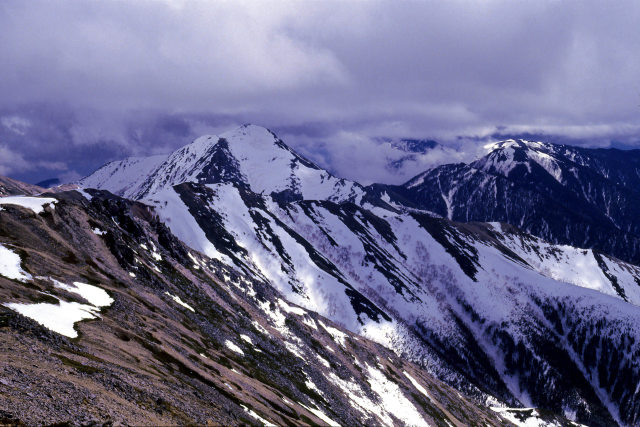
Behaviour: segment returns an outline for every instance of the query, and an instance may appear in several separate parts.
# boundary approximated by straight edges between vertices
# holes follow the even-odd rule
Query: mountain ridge
[[[640,228],[635,219],[640,215],[640,195],[635,184],[640,184],[640,151],[627,153],[625,161],[616,150],[609,161],[602,150],[573,147],[526,141],[510,140],[486,146],[490,153],[473,162],[443,165],[427,170],[400,186],[377,186],[376,191],[387,191],[391,198],[401,200],[415,208],[424,209],[456,221],[500,221],[515,225],[530,233],[557,244],[569,244],[576,247],[593,248],[635,264],[640,263]]]
[[[98,190],[60,192],[48,198],[11,199],[0,211],[0,247],[3,257],[0,266],[0,357],[2,361],[0,420],[11,425],[51,423],[89,424],[114,423],[137,424],[306,424],[317,425],[402,424],[461,425],[481,421],[492,426],[502,424],[496,414],[465,399],[418,367],[379,345],[346,331],[330,320],[285,301],[275,289],[256,276],[248,276],[207,257],[184,245],[158,220],[151,207]],[[12,275],[3,262],[16,257],[19,276]],[[32,210],[39,202],[43,211]]]
[[[288,179],[309,166],[290,161],[275,186],[257,185],[237,171],[247,165],[244,156],[224,153],[219,157],[207,156],[215,173],[201,175],[205,165],[192,175],[192,181],[172,186],[162,181],[147,187],[158,189],[140,198],[155,208],[160,218],[181,240],[211,257],[266,280],[292,302],[325,315],[353,331],[370,338],[427,367],[439,377],[480,400],[495,397],[511,405],[531,404],[573,416],[579,422],[632,424],[637,420],[640,403],[621,385],[640,374],[639,366],[624,355],[638,351],[622,342],[635,342],[638,332],[633,320],[637,302],[638,271],[635,267],[597,252],[552,245],[503,224],[458,224],[434,217],[417,201],[404,202],[392,186],[365,187],[361,196],[335,190],[335,180],[321,181],[322,190],[306,192]],[[512,151],[510,173],[530,172]],[[576,273],[599,278],[594,282],[569,273],[578,262],[590,268]],[[626,361],[615,369],[609,365],[607,356]],[[595,359],[589,348],[607,346]],[[280,197],[282,188],[293,191],[291,197]],[[536,165],[547,174],[553,164]],[[355,184],[348,188],[361,191]]]
[[[81,186],[99,186],[120,195],[133,198],[141,198],[164,187],[190,181],[205,183],[227,182],[231,180],[245,184],[257,193],[273,194],[288,199],[333,198],[337,200],[354,199],[363,195],[363,187],[354,182],[338,178],[297,154],[266,128],[248,124],[218,136],[205,135],[168,155],[134,160],[138,164],[144,161],[145,167],[138,169],[139,175],[132,179],[123,179],[129,183],[127,188],[112,180],[119,173],[120,162],[112,162],[79,182]]]

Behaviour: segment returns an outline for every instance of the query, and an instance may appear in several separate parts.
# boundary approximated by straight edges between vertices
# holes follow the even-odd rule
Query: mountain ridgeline
[[[319,315],[286,302],[279,292],[257,275],[246,275],[187,247],[170,232],[149,206],[118,197],[105,191],[61,192],[47,198],[25,197],[2,199],[0,214],[0,373],[0,425],[99,425],[117,423],[132,425],[305,425],[425,424],[443,426],[479,423],[499,426],[498,415],[468,400],[415,365],[372,341],[359,337]]]
[[[296,414],[349,424],[415,424],[418,419],[431,425],[524,422],[527,417],[543,416],[547,425],[569,425],[569,420],[588,425],[640,424],[640,323],[640,269],[637,265],[636,184],[640,183],[633,152],[625,156],[614,150],[591,150],[512,140],[489,146],[487,155],[470,164],[444,165],[425,172],[401,186],[375,185],[367,187],[334,176],[296,153],[268,129],[247,125],[218,136],[204,136],[170,154],[111,162],[78,183],[88,202],[75,192],[74,200],[100,219],[95,227],[108,233],[99,236],[115,259],[108,267],[102,260],[93,283],[116,283],[105,272],[110,272],[126,285],[108,285],[125,299],[140,298],[137,282],[141,279],[147,309],[167,292],[203,314],[213,289],[219,317],[195,317],[183,310],[198,325],[196,349],[209,357],[205,360],[180,348],[178,336],[165,337],[151,330],[163,351],[182,352],[181,365],[169,363],[175,371],[202,372],[196,363],[213,364],[220,372],[221,354],[239,372],[259,381],[274,352],[257,355],[250,368],[239,369],[242,357],[228,357],[239,344],[244,355],[253,354],[237,336],[263,340],[246,322],[255,317],[279,344],[281,353],[316,372],[301,371],[314,384],[301,388],[291,383],[305,379],[283,367],[268,372],[279,384],[266,383],[279,399],[259,400],[265,384],[247,383],[255,393],[226,412],[238,417],[237,406],[271,421],[293,420],[281,400]],[[164,265],[150,264],[130,238],[115,245],[110,231],[129,230],[130,216],[149,222],[148,245],[187,279],[172,285]],[[366,365],[358,358],[342,369],[341,352],[320,352],[319,331],[328,331],[340,346],[354,342],[369,347]],[[431,390],[407,392],[419,372],[423,381],[440,386],[444,392],[433,399]],[[417,411],[405,413],[381,395],[395,396],[396,385]],[[93,212],[114,203],[130,213],[110,224],[108,212]],[[12,234],[7,241],[36,259],[18,237]],[[453,387],[466,397],[458,410],[448,387]],[[211,335],[216,319],[223,318],[230,329]],[[248,315],[232,316],[234,301],[242,305]],[[113,308],[105,308],[103,329],[107,330]],[[378,385],[376,371],[393,384]],[[421,405],[423,395],[441,411]],[[282,391],[296,386],[304,395]],[[43,282],[35,282],[42,291],[52,292]],[[339,401],[347,411],[330,410]],[[488,411],[486,406],[519,408]],[[172,408],[184,408],[185,402],[171,402]],[[345,398],[333,386],[350,391]],[[57,216],[61,200],[49,215]],[[73,254],[80,260],[89,254]]]
[[[635,264],[640,264],[640,157],[640,150],[590,149],[519,140],[509,140],[488,146],[489,154],[469,164],[450,164],[437,167],[422,173],[401,186],[373,186],[374,191],[386,191],[392,199],[400,200],[413,207],[430,211],[455,221],[507,222],[550,242],[584,248],[592,248]]]

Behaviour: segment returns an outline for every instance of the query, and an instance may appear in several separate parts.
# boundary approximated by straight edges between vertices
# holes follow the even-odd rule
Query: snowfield
[[[75,323],[87,319],[93,319],[98,317],[99,309],[95,306],[73,302],[68,302],[60,300],[58,304],[46,303],[27,304],[19,303],[5,303],[3,305],[23,315],[32,319],[48,329],[70,338],[75,338],[78,336],[77,332],[74,328]]]
[[[56,287],[77,294],[91,304],[86,304],[65,301],[57,297],[59,303],[37,303],[33,304],[19,303],[4,303],[3,305],[23,315],[32,319],[48,329],[71,338],[76,338],[78,334],[74,327],[75,323],[87,319],[94,319],[99,317],[100,309],[111,305],[114,300],[101,288],[75,281],[72,285],[65,284],[54,279],[50,279]],[[46,294],[52,297],[54,295]]]
[[[20,206],[24,208],[32,210],[34,213],[39,214],[44,211],[44,206],[50,205],[54,208],[57,201],[57,199],[45,197],[17,196],[5,196],[0,198],[0,205],[15,205]]]

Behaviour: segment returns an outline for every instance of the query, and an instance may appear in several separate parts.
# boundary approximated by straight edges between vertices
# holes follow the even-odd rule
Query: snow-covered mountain
[[[202,184],[213,184],[223,182],[232,182],[246,186],[254,192],[286,200],[316,199],[341,201],[360,199],[365,192],[359,184],[336,177],[295,153],[269,130],[255,125],[246,125],[218,136],[206,135],[166,156],[155,156],[147,158],[132,158],[109,163],[79,182],[82,187],[103,188],[124,197],[139,199],[184,182],[196,182]]]
[[[376,177],[386,184],[402,184],[417,174],[427,169],[443,164],[455,162],[466,161],[473,158],[473,153],[467,150],[458,149],[447,145],[442,145],[431,139],[401,138],[374,138],[376,145],[369,148],[377,150],[376,155],[384,159],[376,168],[382,169],[371,173],[368,178]]]
[[[640,402],[634,385],[640,383],[640,325],[636,322],[640,313],[640,269],[599,252],[549,244],[506,224],[490,223],[460,224],[432,216],[418,198],[404,192],[434,181],[426,173],[402,187],[379,186],[363,189],[360,185],[334,177],[302,158],[266,129],[246,125],[219,137],[204,137],[162,159],[137,160],[140,164],[150,165],[148,174],[130,173],[130,161],[107,165],[82,181],[82,186],[102,188],[152,205],[160,220],[187,245],[249,276],[268,282],[290,301],[329,318],[353,332],[372,339],[427,368],[442,379],[480,400],[540,407],[587,424],[605,425],[617,422],[627,425],[640,423]],[[557,159],[543,146],[530,155],[528,143],[512,141],[494,148],[466,174],[459,171],[466,165],[444,167],[454,179],[471,179],[474,174],[498,181],[535,172],[560,184],[567,171],[561,165],[554,176]],[[453,213],[457,204],[443,204]]]
[[[447,164],[427,170],[401,186],[384,186],[376,191],[387,191],[391,197],[413,207],[427,210],[456,221],[499,221],[509,223],[551,242],[596,249],[636,264],[640,262],[640,181],[640,150],[625,151],[581,148],[520,140],[508,140],[486,146],[488,154],[468,164]]]
[[[312,312],[287,302],[273,287],[256,276],[243,274],[185,246],[158,220],[151,207],[120,198],[105,191],[59,192],[49,197],[13,196],[0,198],[0,391],[0,425],[9,425],[403,425],[502,425],[514,412],[501,408],[499,413],[476,404],[427,373],[424,369]]]

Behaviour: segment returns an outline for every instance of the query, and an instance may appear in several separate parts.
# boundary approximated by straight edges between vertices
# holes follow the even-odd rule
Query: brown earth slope
[[[0,197],[4,196],[13,195],[32,195],[39,194],[45,191],[45,189],[41,187],[35,185],[29,184],[9,178],[4,176],[0,176]]]

